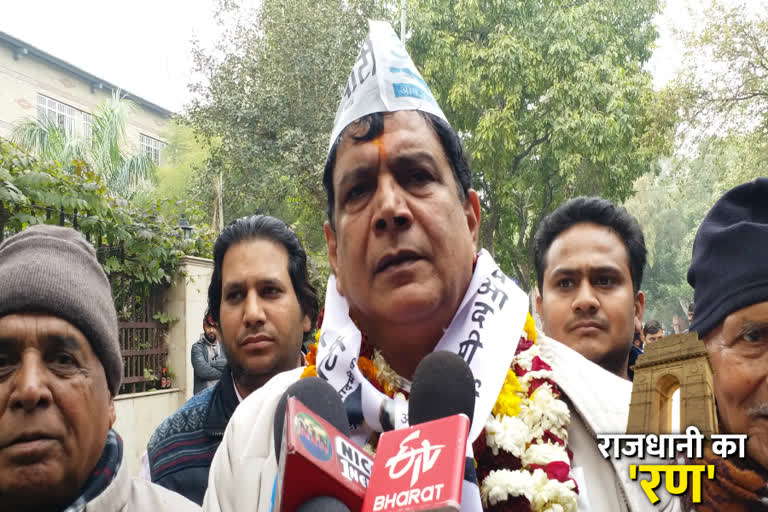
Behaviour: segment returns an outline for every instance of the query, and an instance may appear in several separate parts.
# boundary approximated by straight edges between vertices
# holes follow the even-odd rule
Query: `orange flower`
[[[369,381],[373,381],[376,379],[377,371],[371,360],[365,357],[358,357],[358,366],[362,373]]]
[[[317,375],[316,366],[314,365],[309,365],[304,368],[302,375],[301,374],[300,379],[302,379],[308,377],[316,377]]]
[[[316,365],[317,349],[318,342],[309,346],[309,350],[306,356],[307,365]]]

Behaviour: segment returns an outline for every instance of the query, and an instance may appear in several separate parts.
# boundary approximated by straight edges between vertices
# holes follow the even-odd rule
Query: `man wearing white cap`
[[[428,354],[439,349],[456,353],[467,362],[476,380],[477,397],[467,453],[477,461],[477,482],[465,481],[461,510],[503,509],[572,511],[590,505],[594,511],[640,510],[629,496],[637,491],[651,509],[639,486],[617,476],[609,461],[589,458],[599,452],[591,437],[579,455],[593,465],[574,472],[568,452],[571,412],[561,397],[556,364],[573,370],[568,384],[574,394],[591,395],[599,388],[602,396],[580,402],[588,408],[600,401],[603,411],[581,419],[585,437],[585,425],[619,431],[626,427],[626,405],[613,408],[615,381],[623,381],[555,342],[537,339],[526,294],[500,270],[489,253],[478,249],[480,210],[477,192],[471,188],[470,170],[460,142],[399,39],[387,23],[372,21],[337,112],[323,179],[328,196],[328,220],[325,231],[333,276],[329,279],[320,342],[310,350],[307,368],[280,374],[245,400],[233,416],[213,463],[204,508],[210,511],[269,510],[277,468],[272,440],[274,410],[283,391],[302,376],[319,375],[342,393],[355,442],[374,452],[379,432],[407,426],[407,396],[415,367]],[[593,477],[596,501],[610,495],[604,504],[587,502],[583,474]]]

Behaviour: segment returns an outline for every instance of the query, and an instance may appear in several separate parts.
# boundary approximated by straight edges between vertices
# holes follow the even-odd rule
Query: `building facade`
[[[0,137],[9,138],[15,126],[27,119],[41,119],[44,115],[56,122],[68,132],[88,137],[91,129],[91,113],[116,90],[137,105],[128,120],[126,128],[126,141],[132,153],[144,152],[160,165],[162,149],[165,145],[164,136],[172,112],[137,96],[133,95],[106,81],[5,33],[0,31]]]

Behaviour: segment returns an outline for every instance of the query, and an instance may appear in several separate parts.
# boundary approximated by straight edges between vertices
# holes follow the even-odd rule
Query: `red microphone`
[[[343,510],[343,506],[352,511],[360,511],[374,462],[349,439],[349,426],[345,409],[338,395],[328,383],[318,378],[307,378],[299,381],[287,389],[278,405],[275,416],[275,437],[278,472],[272,510],[284,512],[302,510]]]
[[[474,379],[470,369],[460,356],[448,352],[434,352],[423,359],[415,371],[409,402],[410,428],[385,432],[379,439],[375,463],[361,512],[397,512],[460,511],[467,463],[466,448],[471,419],[474,413],[475,393]]]

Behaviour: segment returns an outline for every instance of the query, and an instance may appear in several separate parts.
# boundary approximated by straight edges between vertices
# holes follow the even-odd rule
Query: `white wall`
[[[116,421],[114,428],[123,439],[124,447],[124,454],[123,463],[127,465],[132,475],[138,475],[140,467],[140,459],[155,428],[166,418],[178,409],[179,398],[184,394],[178,389],[172,389],[122,395],[118,395],[115,399]]]
[[[175,374],[173,389],[121,395],[115,398],[117,420],[114,428],[124,440],[124,460],[132,474],[137,475],[140,468],[140,459],[154,430],[161,422],[180,408],[193,394],[193,373],[191,365],[191,346],[199,337],[202,331],[203,316],[207,308],[207,292],[213,269],[213,260],[193,257],[186,257],[181,260],[176,279],[168,291],[165,301],[165,313],[177,320],[171,324],[168,334],[168,366]]]
[[[175,385],[182,389],[179,407],[193,395],[193,372],[191,366],[191,347],[199,338],[203,331],[202,326],[204,315],[207,308],[207,292],[213,270],[213,260],[194,257],[184,257],[181,261],[178,275],[168,294],[166,302],[166,312],[173,318],[179,319],[171,324],[168,335],[169,355],[169,365],[176,375]]]

